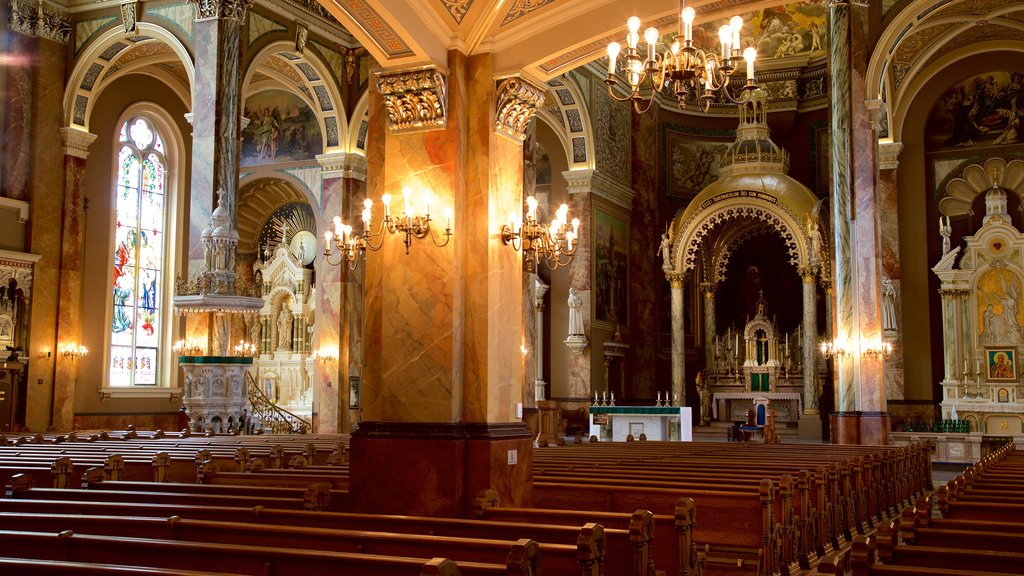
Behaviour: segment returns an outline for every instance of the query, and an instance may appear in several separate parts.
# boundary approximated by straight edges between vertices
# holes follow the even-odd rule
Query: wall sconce
[[[72,361],[87,356],[89,352],[86,346],[75,344],[68,344],[63,347],[60,354],[65,358],[70,358]]]
[[[580,222],[577,217],[568,222],[568,205],[562,204],[556,212],[556,217],[549,225],[537,222],[537,200],[532,196],[527,196],[528,208],[524,222],[517,227],[515,214],[510,214],[508,223],[501,225],[501,240],[506,245],[511,244],[515,250],[522,250],[524,258],[534,271],[543,258],[550,270],[569,264],[575,249],[573,242],[577,239]],[[571,232],[566,226],[571,223],[572,227]],[[562,260],[564,254],[566,259]]]
[[[234,356],[248,357],[252,357],[256,356],[256,346],[241,339],[238,344],[233,349]]]
[[[324,231],[325,243],[325,257],[330,265],[339,265],[346,260],[354,270],[357,257],[365,258],[366,250],[377,251],[383,246],[383,233],[404,235],[405,252],[408,256],[414,238],[419,239],[430,238],[436,246],[443,247],[448,244],[452,235],[452,209],[446,208],[443,212],[446,222],[443,241],[439,241],[432,232],[430,215],[431,193],[424,192],[421,199],[424,205],[422,214],[418,214],[412,209],[413,194],[407,187],[402,193],[404,208],[401,216],[395,218],[391,214],[391,194],[384,194],[381,198],[384,214],[379,226],[374,230],[372,219],[373,200],[368,198],[364,200],[364,208],[361,215],[363,226],[362,234],[353,235],[352,227],[343,223],[340,217],[336,216],[333,220],[335,231]],[[339,255],[338,261],[331,261],[331,245],[332,239]]]
[[[862,350],[862,355],[871,356],[877,359],[882,357],[886,360],[891,359],[893,352],[893,348],[892,343],[888,342],[877,341],[866,345]]]
[[[188,341],[184,340],[179,340],[171,347],[176,356],[198,356],[203,355],[203,347],[200,345],[198,340],[190,339]]]
[[[844,344],[834,341],[824,341],[820,343],[820,350],[824,358],[828,359],[832,357],[840,358],[850,356],[851,352]]]
[[[314,352],[311,357],[322,364],[335,363],[337,362],[337,356],[329,352],[325,352],[325,351],[321,349]]]

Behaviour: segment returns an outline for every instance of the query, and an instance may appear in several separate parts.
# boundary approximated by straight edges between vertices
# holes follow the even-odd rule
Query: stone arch
[[[352,116],[352,121],[349,125],[349,129],[347,137],[347,151],[351,152],[360,151],[365,155],[367,148],[368,129],[369,89],[365,89],[353,109]]]
[[[593,130],[591,120],[579,87],[568,75],[548,80],[544,108],[539,110],[536,117],[548,124],[561,142],[570,170],[592,168],[595,164],[595,155],[593,143]]]
[[[292,202],[304,202],[314,208],[314,214],[319,210],[318,203],[306,184],[293,175],[284,172],[267,170],[250,173],[241,179],[239,186],[237,225],[239,236],[238,251],[251,253],[254,243],[258,241],[260,230],[266,217],[279,207]],[[318,231],[313,232],[318,235]]]
[[[343,138],[350,130],[342,98],[328,66],[311,51],[296,53],[294,42],[281,40],[267,44],[250,60],[244,75],[240,93],[244,102],[247,96],[272,87],[285,89],[293,93],[306,102],[314,112],[320,125],[324,153],[341,149]],[[253,86],[253,78],[264,59],[281,56],[295,75],[293,79],[270,75],[276,82],[271,86]],[[297,85],[294,78],[299,79]]]
[[[160,79],[177,92],[189,110],[193,109],[195,74],[192,58],[187,48],[172,32],[161,26],[147,22],[138,22],[138,35],[125,38],[123,27],[116,27],[101,34],[80,52],[65,88],[64,101],[64,121],[66,126],[89,130],[89,118],[96,100],[106,86],[121,73],[132,71],[149,75]],[[140,65],[132,69],[121,71],[114,68],[120,56],[139,45],[157,40],[168,46],[183,66],[188,86],[183,88],[189,93],[181,92],[180,82],[168,71],[151,66]],[[113,68],[115,73],[110,78],[106,77]]]
[[[806,265],[810,261],[809,247],[799,219],[789,208],[771,200],[761,193],[748,190],[729,190],[709,199],[685,221],[686,212],[682,212],[673,219],[672,230],[676,231],[673,238],[671,256],[672,272],[684,274],[696,267],[702,245],[718,231],[729,223],[741,220],[760,222],[784,241],[791,265],[798,266]]]
[[[1015,193],[1020,198],[1024,199],[1024,160],[1016,159],[1009,161],[999,157],[988,158],[983,164],[974,163],[965,167],[958,176],[950,180],[945,187],[945,194],[939,201],[940,214],[944,216],[957,216],[969,213],[973,202],[977,196],[982,195],[992,188],[992,175],[994,171],[998,176],[994,183],[1005,190]]]

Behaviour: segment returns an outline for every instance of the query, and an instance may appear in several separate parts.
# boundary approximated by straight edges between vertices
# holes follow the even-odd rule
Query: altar
[[[692,441],[692,422],[691,409],[687,407],[659,406],[590,406],[589,411],[590,434],[596,436],[601,441],[626,441],[626,436],[632,434],[635,439],[639,440],[640,434],[645,434],[648,440]]]
[[[776,410],[777,421],[782,422],[797,421],[802,413],[802,395],[799,388],[793,387],[797,389],[789,392],[714,392],[713,397],[713,419],[725,421],[745,421],[747,410],[753,407],[757,398],[765,398],[771,403],[771,407]]]

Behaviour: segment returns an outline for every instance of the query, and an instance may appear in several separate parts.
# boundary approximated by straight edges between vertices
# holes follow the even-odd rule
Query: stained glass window
[[[164,249],[164,213],[167,172],[163,141],[150,123],[142,118],[133,118],[120,129],[116,194],[116,217],[113,262],[113,312],[112,316],[109,383],[111,387],[155,386],[163,306],[160,288],[162,281],[161,273]]]

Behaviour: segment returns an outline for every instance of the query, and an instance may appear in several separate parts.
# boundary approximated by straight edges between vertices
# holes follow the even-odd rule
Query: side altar
[[[691,409],[687,407],[661,406],[596,406],[589,407],[590,435],[596,436],[601,441],[626,441],[627,436],[631,434],[638,440],[643,433],[649,441],[692,441],[692,424]]]
[[[960,194],[945,197],[940,202],[940,211],[946,218],[939,224],[943,239],[943,256],[932,269],[940,280],[943,339],[942,418],[968,420],[972,432],[1021,439],[1024,434],[1024,386],[1021,379],[1019,353],[1024,345],[1024,234],[1014,227],[1007,209],[1007,193],[999,183],[1019,183],[1024,176],[1024,161],[1016,160],[1009,163],[997,158],[986,161],[985,166],[973,165],[964,170],[963,178],[955,179],[947,188],[973,192],[987,185],[985,193],[985,214],[981,226],[973,236],[966,236],[962,245],[951,249],[949,239],[952,228],[950,217],[967,214],[962,205],[971,203]]]

